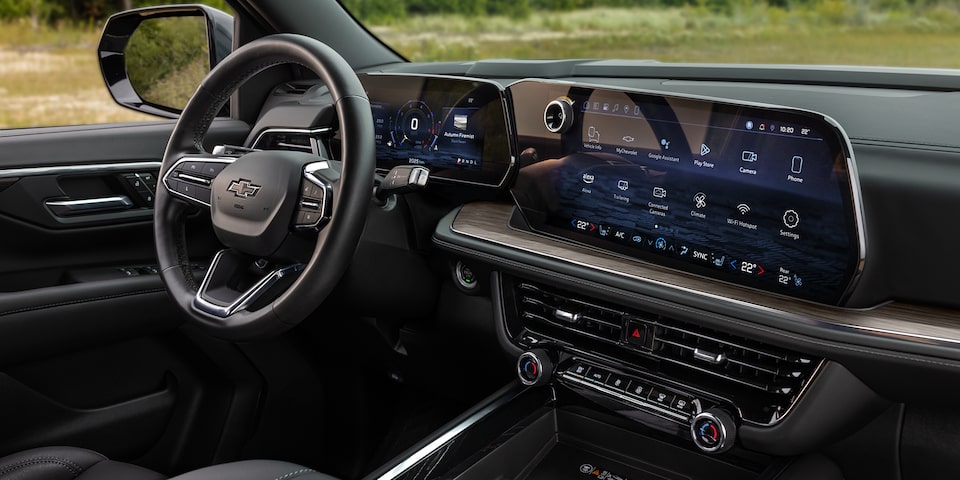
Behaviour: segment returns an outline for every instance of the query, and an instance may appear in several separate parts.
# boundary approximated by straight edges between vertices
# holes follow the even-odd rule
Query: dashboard
[[[912,275],[913,264],[936,268],[930,248],[900,249],[899,240],[939,228],[943,211],[929,200],[950,189],[948,178],[929,174],[956,149],[924,136],[925,148],[911,144],[888,123],[853,108],[889,111],[892,105],[913,102],[901,115],[919,122],[918,110],[936,111],[935,93],[908,94],[867,88],[688,82],[586,75],[592,66],[577,66],[585,78],[526,79],[522,67],[513,78],[502,74],[504,66],[493,61],[466,66],[422,65],[422,73],[362,73],[373,110],[379,173],[400,165],[426,166],[431,176],[424,197],[441,206],[433,219],[423,221],[432,246],[449,257],[453,283],[467,296],[490,296],[500,347],[515,355],[549,345],[561,384],[615,410],[632,412],[666,432],[684,436],[699,414],[714,409],[732,412],[744,447],[777,455],[792,455],[814,447],[883,407],[876,394],[897,398],[929,395],[930,355],[945,369],[960,336],[950,287],[935,276]],[[317,155],[336,155],[336,137],[316,129],[331,115],[323,87],[310,86],[305,93],[273,95],[251,137],[294,124],[276,122],[280,115],[295,119]],[[431,209],[415,194],[408,207],[426,217]],[[415,285],[397,285],[393,297],[415,294]],[[936,235],[922,240],[946,249],[946,238]],[[906,154],[917,168],[900,172]]]
[[[832,305],[843,304],[862,270],[865,248],[859,186],[849,139],[833,119],[814,112],[783,107],[539,80],[524,80],[504,86],[487,80],[425,75],[364,74],[360,77],[370,99],[374,122],[378,172],[383,173],[401,164],[428,167],[433,182],[466,184],[493,189],[509,188],[524,224],[516,227],[620,256],[771,293]]]

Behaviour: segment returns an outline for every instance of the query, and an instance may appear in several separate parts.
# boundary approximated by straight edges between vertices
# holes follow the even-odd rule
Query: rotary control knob
[[[566,97],[560,97],[547,104],[544,113],[544,123],[547,130],[553,133],[564,133],[573,125],[574,115],[572,104],[572,100]]]
[[[540,349],[536,349],[522,353],[518,358],[517,365],[517,372],[520,380],[524,385],[533,386],[543,385],[549,382],[553,368],[553,364],[545,350]]]
[[[725,411],[718,409],[710,409],[695,416],[691,425],[690,430],[693,441],[702,451],[709,453],[721,453],[727,451],[734,445],[736,436],[736,426],[732,417]]]

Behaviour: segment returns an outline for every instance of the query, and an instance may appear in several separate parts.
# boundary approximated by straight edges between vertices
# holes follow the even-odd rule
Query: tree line
[[[718,13],[729,13],[743,6],[765,3],[769,6],[787,9],[813,6],[822,2],[842,3],[880,10],[917,7],[926,7],[941,3],[957,4],[946,0],[707,0],[341,0],[348,9],[362,21],[388,21],[408,16],[439,13],[473,16],[478,15],[501,15],[525,17],[538,10],[572,10],[596,7],[678,7],[687,6],[702,7]],[[55,23],[60,21],[89,22],[102,20],[118,11],[145,6],[167,3],[189,3],[194,0],[0,0],[0,19],[30,18],[35,22]],[[200,0],[200,2],[222,10],[230,11],[226,0]]]
[[[36,23],[54,23],[62,21],[85,22],[93,22],[102,20],[119,11],[160,4],[181,3],[203,3],[229,12],[226,0],[184,0],[180,1],[148,0],[0,0],[0,19],[9,20],[27,18],[32,20]]]
[[[369,20],[382,22],[407,16],[439,13],[444,14],[479,15],[500,15],[526,17],[536,10],[565,11],[598,7],[700,7],[715,13],[731,13],[742,7],[754,7],[759,4],[785,9],[813,7],[821,3],[836,3],[868,8],[872,10],[890,10],[920,7],[924,8],[940,4],[956,5],[956,1],[944,0],[342,0],[343,4],[361,20]]]

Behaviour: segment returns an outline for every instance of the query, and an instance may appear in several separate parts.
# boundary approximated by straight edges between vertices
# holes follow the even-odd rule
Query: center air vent
[[[287,82],[276,88],[273,94],[282,95],[300,96],[306,93],[314,85],[313,83],[297,82]]]
[[[654,331],[652,346],[652,354],[660,358],[727,379],[759,391],[786,396],[796,394],[804,385],[804,379],[808,377],[818,362],[813,358],[719,332],[679,325],[662,317],[652,327]]]
[[[575,346],[580,350],[597,352],[609,357],[622,358],[638,368],[687,385],[724,396],[739,407],[744,420],[761,425],[776,423],[790,408],[818,370],[822,359],[666,316],[624,307],[555,288],[524,281],[515,281],[513,291],[516,321],[517,338],[532,334],[542,335]]]

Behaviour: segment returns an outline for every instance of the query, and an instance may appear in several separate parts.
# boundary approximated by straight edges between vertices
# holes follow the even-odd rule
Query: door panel
[[[0,454],[43,445],[74,445],[93,449],[119,460],[135,461],[168,474],[205,464],[225,455],[222,434],[235,410],[254,410],[237,399],[262,388],[251,366],[235,346],[211,340],[183,325],[184,318],[170,300],[156,271],[152,215],[152,187],[173,122],[13,130],[0,133],[0,395]],[[190,251],[195,256],[199,274],[219,246],[206,216],[199,213],[188,224]],[[250,131],[244,122],[217,119],[207,137],[207,150],[218,144],[240,144]]]

